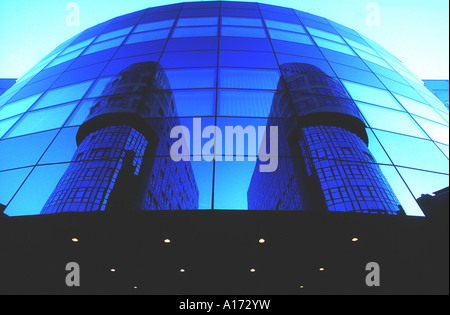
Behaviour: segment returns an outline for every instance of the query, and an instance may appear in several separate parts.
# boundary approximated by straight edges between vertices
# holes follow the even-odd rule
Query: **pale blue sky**
[[[321,16],[354,29],[378,43],[397,57],[422,79],[449,79],[449,5],[448,0],[280,0],[262,0],[257,2],[290,7]],[[67,26],[66,21],[68,0],[19,0],[9,1],[1,0],[0,5],[0,78],[19,77],[59,44],[87,28],[114,17],[149,7],[179,2],[171,0],[74,0],[80,7],[80,26]],[[366,24],[367,15],[371,13],[366,6],[371,2],[378,4],[380,11],[380,22],[377,27]]]

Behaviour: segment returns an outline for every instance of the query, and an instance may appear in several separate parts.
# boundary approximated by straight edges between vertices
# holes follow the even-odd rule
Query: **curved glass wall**
[[[11,216],[72,211],[107,211],[115,204],[139,204],[130,208],[149,210],[199,209],[204,210],[317,210],[397,214],[424,215],[415,200],[423,194],[431,194],[449,185],[448,136],[449,113],[447,107],[424,86],[422,81],[396,58],[376,43],[348,28],[323,18],[288,8],[252,3],[227,1],[183,3],[146,9],[110,20],[89,29],[60,45],[21,78],[0,97],[0,203],[6,207],[4,213]],[[155,65],[160,74],[123,73],[139,64]],[[151,101],[130,96],[138,84],[147,84]],[[120,141],[110,140],[110,147],[118,150],[113,154],[95,140],[96,136],[111,139],[115,133]],[[139,190],[137,199],[119,198]],[[299,67],[315,69],[307,75],[299,73]],[[161,80],[159,86],[148,85],[151,80]],[[119,84],[113,95],[109,92],[114,84]],[[95,112],[100,119],[92,123]],[[137,124],[138,115],[145,123]],[[142,126],[150,126],[148,134]]]

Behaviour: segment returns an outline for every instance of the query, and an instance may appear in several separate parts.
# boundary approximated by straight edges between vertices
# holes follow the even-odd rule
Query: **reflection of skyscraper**
[[[293,158],[280,158],[278,172],[270,173],[260,173],[256,167],[247,193],[249,209],[288,210],[318,209],[336,211],[396,214],[399,210],[397,199],[382,174],[380,169],[368,149],[368,140],[363,121],[355,104],[338,81],[328,76],[315,66],[309,64],[291,63],[281,65],[282,75],[278,85],[278,90],[274,96],[268,125],[279,125],[279,157],[288,156]]]
[[[198,190],[190,163],[174,163],[169,157],[169,139],[171,127],[179,124],[173,96],[168,80],[161,66],[155,62],[142,62],[129,66],[112,79],[92,107],[89,115],[78,131],[77,136],[78,147],[68,168],[40,213],[100,211],[106,210],[111,211],[134,209],[152,210],[157,209],[196,209],[198,205]]]

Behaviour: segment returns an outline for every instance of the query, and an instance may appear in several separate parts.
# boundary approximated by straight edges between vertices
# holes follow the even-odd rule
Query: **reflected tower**
[[[368,149],[368,138],[363,121],[355,104],[339,81],[329,76],[314,65],[301,63],[288,63],[280,66],[282,75],[279,81],[268,120],[268,126],[279,126],[279,156],[293,158],[280,158],[278,171],[271,173],[260,173],[258,160],[247,194],[249,209],[274,210],[292,210],[319,209],[323,211],[333,211],[396,214],[400,211],[398,201],[376,162]]]
[[[111,211],[173,209],[196,209],[198,205],[198,190],[190,162],[174,163],[169,157],[169,137],[171,127],[180,124],[169,82],[162,67],[157,62],[141,62],[129,66],[113,77],[91,108],[88,116],[77,132],[77,149],[70,164],[43,208],[41,214],[64,212]]]

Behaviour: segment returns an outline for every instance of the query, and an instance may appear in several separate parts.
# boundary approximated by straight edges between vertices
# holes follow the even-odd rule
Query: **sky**
[[[351,28],[380,44],[399,59],[410,69],[422,79],[449,79],[449,0],[325,0],[261,0],[259,1],[250,1],[290,7],[324,17]],[[0,5],[0,78],[17,78],[22,75],[61,43],[88,28],[114,17],[150,7],[180,2],[171,0],[90,0],[19,0],[9,1],[1,0]],[[79,25],[68,25],[66,19],[73,9],[72,2],[79,7]]]

